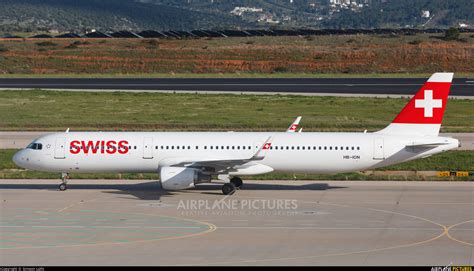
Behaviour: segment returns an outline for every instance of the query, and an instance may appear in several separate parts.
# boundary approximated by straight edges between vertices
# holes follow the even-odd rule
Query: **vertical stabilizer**
[[[392,122],[391,124],[384,129],[377,132],[383,134],[419,135],[437,136],[439,133],[453,77],[454,73],[434,73],[403,109]]]

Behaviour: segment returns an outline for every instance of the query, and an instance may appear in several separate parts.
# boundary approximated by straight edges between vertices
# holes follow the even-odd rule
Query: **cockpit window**
[[[28,145],[27,148],[28,149],[38,150],[42,150],[42,144],[40,143],[32,143]]]

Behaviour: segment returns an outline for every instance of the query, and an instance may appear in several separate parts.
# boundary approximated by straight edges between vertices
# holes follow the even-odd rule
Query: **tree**
[[[450,41],[459,39],[460,33],[459,29],[452,27],[445,31],[445,35],[444,40]]]

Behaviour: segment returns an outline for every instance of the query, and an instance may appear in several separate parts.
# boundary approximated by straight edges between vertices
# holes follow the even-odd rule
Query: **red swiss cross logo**
[[[265,143],[265,144],[262,149],[265,150],[266,150],[270,149],[271,145],[271,143]]]

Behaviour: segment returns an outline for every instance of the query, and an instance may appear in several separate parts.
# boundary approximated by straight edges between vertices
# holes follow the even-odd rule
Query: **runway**
[[[163,79],[133,78],[102,79],[88,78],[27,78],[13,79],[0,79],[0,89],[55,89],[59,90],[128,91],[136,92],[141,91],[191,91],[224,93],[228,92],[251,93],[275,93],[312,94],[392,95],[412,95],[426,82],[427,78],[198,78],[167,78]],[[474,79],[464,78],[454,78],[450,96],[467,97],[474,96]]]
[[[208,184],[192,190],[171,192],[161,190],[159,183],[133,180],[71,180],[69,190],[62,192],[56,190],[59,180],[0,180],[0,262],[4,265],[27,265],[38,266],[61,265],[304,265],[414,265],[440,266],[474,265],[474,182],[432,182],[268,181],[249,181],[231,197],[221,195],[221,184]]]

